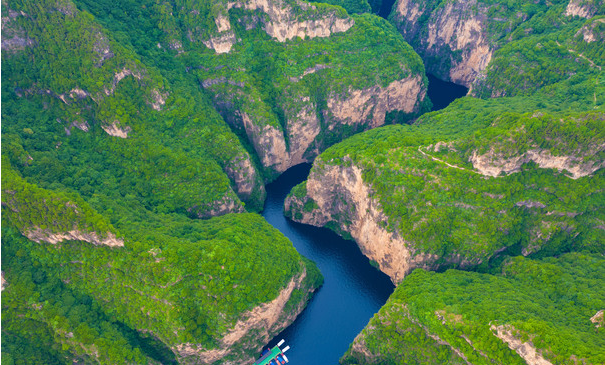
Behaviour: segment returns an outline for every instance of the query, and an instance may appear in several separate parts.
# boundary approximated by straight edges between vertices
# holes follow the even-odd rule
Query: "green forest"
[[[399,285],[385,306],[373,318],[341,360],[341,364],[425,364],[429,363],[452,364],[489,364],[493,363],[526,364],[507,344],[495,335],[502,328],[524,343],[531,342],[546,360],[554,364],[570,363],[576,358],[590,364],[605,363],[605,338],[601,325],[590,320],[605,304],[605,297],[602,290],[604,263],[602,254],[596,255],[577,253],[568,253],[558,257],[533,260],[521,257],[509,258],[490,274],[452,270],[441,273],[430,272],[418,269]],[[370,354],[376,354],[379,360],[375,359]]]
[[[160,0],[9,0],[1,3],[2,19],[2,359],[7,364],[104,364],[251,363],[261,347],[293,321],[324,281],[317,265],[299,254],[287,238],[260,216],[266,197],[265,185],[293,164],[314,161],[312,176],[320,177],[334,167],[358,167],[385,219],[379,226],[406,239],[413,256],[432,258],[407,276],[343,358],[342,364],[398,363],[522,363],[519,355],[495,335],[504,330],[535,346],[543,357],[559,365],[578,357],[591,364],[605,363],[602,327],[588,320],[603,308],[605,194],[603,168],[605,157],[605,47],[605,11],[602,1],[583,1],[591,16],[563,16],[568,2],[479,1],[469,12],[486,13],[485,37],[495,48],[490,63],[472,85],[469,96],[457,100],[441,111],[431,112],[426,71],[442,76],[461,55],[459,51],[437,56],[423,49],[430,15],[440,13],[451,2],[427,1],[410,39],[394,10],[386,20],[375,15],[384,4],[376,0],[285,1]],[[241,322],[254,319],[254,310],[284,298],[274,323],[254,322],[233,343],[225,340]],[[295,220],[321,208],[301,183],[290,194],[305,203],[285,213]],[[350,239],[350,210],[334,214],[328,226]],[[411,85],[402,111],[402,92],[397,85]]]

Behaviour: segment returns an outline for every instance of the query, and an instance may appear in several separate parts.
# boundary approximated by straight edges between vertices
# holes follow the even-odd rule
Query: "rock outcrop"
[[[486,32],[486,7],[476,0],[465,2],[448,2],[434,9],[429,7],[426,3],[414,0],[398,0],[391,16],[393,21],[404,37],[424,59],[428,71],[443,79],[469,87],[475,79],[488,65],[494,52],[494,47],[489,41]],[[420,17],[426,17],[430,14],[427,22],[419,22]]]
[[[506,326],[502,325],[498,326],[493,325],[489,328],[494,331],[494,335],[498,337],[508,345],[511,350],[513,350],[521,356],[525,360],[528,365],[552,365],[552,363],[544,358],[536,349],[531,342],[524,342],[517,336],[515,336],[516,329],[511,326]]]
[[[375,86],[366,89],[358,90],[349,89],[345,95],[333,95],[328,98],[327,105],[327,115],[332,116],[333,121],[340,124],[353,125],[359,125],[367,123],[369,128],[374,128],[384,124],[386,113],[394,111],[400,111],[405,113],[412,114],[417,111],[418,105],[418,100],[424,100],[424,93],[422,79],[420,76],[416,76],[394,81],[385,87]]]
[[[362,89],[349,89],[344,92],[332,92],[327,95],[324,109],[319,109],[312,95],[301,94],[294,86],[299,80],[290,80],[291,84],[285,90],[280,105],[283,111],[283,126],[279,123],[268,107],[258,100],[248,85],[229,81],[227,78],[204,81],[203,85],[214,94],[215,105],[232,128],[243,131],[251,143],[263,166],[271,174],[280,173],[295,165],[306,162],[310,162],[323,150],[330,145],[324,141],[328,135],[337,142],[353,133],[385,125],[385,116],[391,112],[401,112],[407,115],[416,115],[421,109],[426,97],[426,87],[421,76],[415,75],[399,80],[395,80],[384,87],[377,85]],[[236,109],[235,105],[244,103],[253,106],[245,108],[262,111],[254,113]],[[350,132],[342,132],[344,127]]]
[[[590,18],[595,15],[597,11],[598,1],[576,0],[570,0],[566,8],[565,13],[566,16],[576,16],[584,18]]]
[[[388,232],[384,225],[386,218],[378,202],[372,198],[373,194],[370,188],[363,181],[361,169],[355,166],[346,167],[342,166],[328,166],[324,169],[313,169],[306,183],[306,196],[290,195],[285,202],[285,213],[296,221],[320,227],[328,225],[346,237],[352,237],[357,243],[364,255],[378,264],[381,270],[389,276],[394,283],[398,283],[409,273],[417,267],[431,268],[437,257],[419,252],[397,232]]]
[[[261,305],[241,315],[241,319],[222,337],[218,348],[210,350],[205,350],[200,345],[188,343],[181,344],[174,346],[173,350],[184,363],[212,364],[229,356],[235,356],[234,360],[228,362],[232,364],[248,364],[254,361],[254,357],[245,354],[247,350],[254,349],[256,353],[260,350],[258,343],[264,343],[292,323],[305,306],[306,300],[312,292],[303,286],[303,282],[307,275],[304,269],[301,274],[293,278],[277,297],[270,302]],[[290,301],[294,290],[307,290],[303,297],[303,301],[295,305],[293,313],[284,313],[286,304]],[[251,333],[255,333],[251,339]]]
[[[55,244],[65,241],[75,240],[76,241],[84,241],[96,245],[104,245],[112,247],[120,247],[124,246],[124,240],[121,238],[117,238],[116,235],[111,232],[107,232],[101,236],[96,232],[86,232],[76,229],[64,232],[54,232],[36,227],[36,228],[28,230],[25,234],[26,237],[31,240],[38,243],[45,242]]]
[[[578,361],[588,364],[600,364],[603,353],[599,330],[587,325],[589,313],[594,313],[597,303],[571,303],[563,298],[570,294],[558,290],[564,281],[575,284],[587,280],[596,286],[583,289],[584,293],[590,292],[600,298],[599,273],[604,272],[599,265],[604,261],[600,254],[589,255],[572,253],[542,261],[518,257],[504,262],[496,273],[491,275],[454,270],[438,273],[416,270],[398,286],[385,304],[356,338],[340,361],[340,365],[401,364],[415,363],[430,364],[516,364],[547,365]],[[543,308],[548,308],[546,317]]]
[[[509,158],[502,158],[492,150],[484,154],[480,155],[475,150],[469,160],[477,171],[486,176],[496,177],[502,174],[509,174],[519,172],[523,164],[533,161],[541,168],[556,169],[560,171],[566,171],[571,175],[567,175],[574,179],[589,175],[602,168],[605,167],[605,161],[585,161],[584,156],[553,156],[549,150],[533,149]],[[598,148],[597,152],[605,150],[605,144]]]
[[[233,8],[244,9],[251,12],[259,11],[265,15],[255,19],[262,21],[262,29],[270,36],[281,43],[296,37],[304,38],[327,37],[335,33],[345,32],[354,25],[354,20],[344,13],[340,13],[336,8],[324,8],[318,9],[318,6],[298,0],[289,2],[282,0],[243,0],[226,3],[226,7],[214,18],[217,30],[208,40],[203,40],[204,45],[218,53],[228,53],[237,41],[237,36],[231,26],[228,11]],[[247,30],[254,28],[256,24],[252,23],[246,26]]]

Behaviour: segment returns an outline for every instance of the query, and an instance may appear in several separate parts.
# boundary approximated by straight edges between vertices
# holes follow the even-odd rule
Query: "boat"
[[[277,345],[270,350],[266,348],[259,359],[255,361],[253,365],[283,365],[290,362],[284,353],[290,349],[289,345],[282,349],[280,347],[286,342],[282,339]]]

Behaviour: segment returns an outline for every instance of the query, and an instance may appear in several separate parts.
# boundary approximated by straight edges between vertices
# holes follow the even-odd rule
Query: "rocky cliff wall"
[[[445,80],[469,87],[474,80],[489,63],[493,55],[494,47],[489,41],[486,32],[486,7],[477,1],[457,2],[448,2],[434,8],[434,2],[427,3],[413,0],[398,0],[394,8],[391,18],[406,40],[411,44],[424,60],[428,71]]]
[[[416,267],[431,268],[437,256],[424,254],[416,250],[412,242],[408,242],[398,232],[389,232],[384,225],[386,218],[378,202],[372,198],[373,194],[370,187],[363,181],[361,169],[355,166],[327,166],[323,169],[314,168],[306,183],[306,196],[300,196],[290,195],[284,202],[286,215],[299,222],[320,227],[325,226],[330,227],[344,236],[353,238],[364,254],[371,260],[377,263],[382,271],[389,276],[394,283],[398,283]]]

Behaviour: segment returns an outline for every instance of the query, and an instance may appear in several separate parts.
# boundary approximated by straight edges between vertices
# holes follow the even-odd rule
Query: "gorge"
[[[2,357],[5,363],[30,364],[117,363],[250,364],[268,341],[288,340],[292,362],[360,365],[381,363],[524,364],[605,363],[603,335],[605,223],[605,87],[604,78],[605,6],[601,0],[508,1],[378,0],[329,0],[325,3],[289,0],[7,0],[2,5]],[[441,85],[452,86],[453,92],[434,91]],[[460,82],[459,88],[438,79]]]

